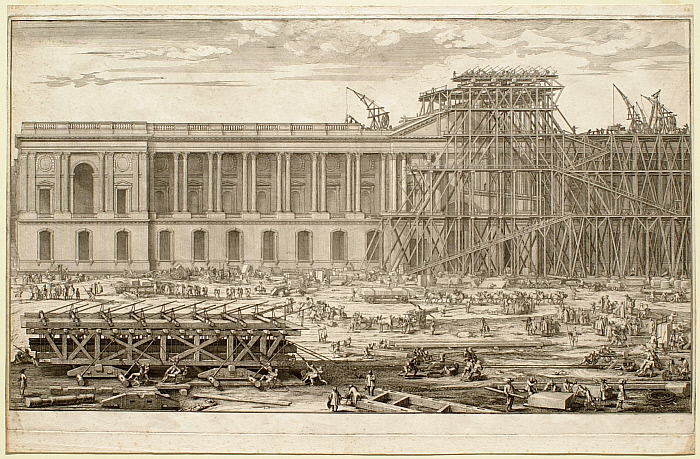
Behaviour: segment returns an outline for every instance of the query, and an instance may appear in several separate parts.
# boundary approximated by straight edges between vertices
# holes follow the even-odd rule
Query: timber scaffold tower
[[[474,69],[454,76],[455,88],[444,87],[421,93],[420,124],[437,123],[446,144],[439,155],[427,155],[404,170],[401,184],[407,197],[398,211],[383,213],[381,226],[390,241],[383,255],[386,268],[396,271],[402,264],[407,273],[435,274],[442,272],[482,275],[533,275],[559,277],[609,276],[689,276],[691,272],[691,144],[688,130],[631,132],[619,126],[576,134],[556,105],[562,90],[554,70],[539,68],[519,69]]]

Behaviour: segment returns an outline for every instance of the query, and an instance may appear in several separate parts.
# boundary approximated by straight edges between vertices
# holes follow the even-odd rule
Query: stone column
[[[179,161],[180,153],[176,151],[173,155],[174,162],[173,173],[173,207],[172,209],[173,213],[179,212]]]
[[[62,211],[66,213],[70,212],[69,195],[69,161],[70,153],[63,153],[61,156],[61,189]],[[25,190],[26,188],[26,165],[25,167]],[[26,156],[25,158],[25,165],[26,163]]]
[[[36,153],[31,151],[28,155],[28,179],[27,192],[28,212],[36,212]]]
[[[327,153],[323,152],[321,154],[321,192],[320,190],[321,196],[321,212],[327,212],[327,193],[326,189],[327,185],[327,168],[326,163],[327,157]]]
[[[275,155],[277,156],[276,177],[276,212],[282,212],[282,170],[281,172],[282,164],[282,154],[283,153],[279,152]]]
[[[213,152],[207,152],[208,166],[208,171],[207,184],[208,182],[207,191],[207,212],[213,212],[214,209],[213,204],[214,189],[213,170]]]
[[[133,175],[131,190],[132,191],[131,208],[131,212],[137,212],[139,208],[139,155],[138,151],[131,154],[131,160]]]
[[[54,170],[55,174],[54,181],[53,197],[51,205],[52,205],[52,213],[61,213],[61,161],[61,153],[54,153],[53,157],[54,163]]]
[[[189,212],[188,205],[188,162],[189,152],[182,152],[183,163],[183,167],[182,180],[183,182],[182,187],[182,212]]]
[[[69,186],[68,201],[68,205],[71,213],[75,212],[74,211],[74,174],[71,166],[71,162],[69,159],[68,164],[68,182]]]
[[[223,152],[216,152],[217,164],[216,187],[216,212],[223,212],[222,201],[222,160]]]
[[[386,154],[381,152],[380,157],[380,186],[379,184],[380,192],[380,212],[386,212]]]
[[[352,212],[352,158],[351,153],[347,152],[345,156],[346,156],[346,201],[345,212]]]
[[[251,155],[251,212],[257,212],[257,159],[258,153],[254,151]]]
[[[242,212],[249,212],[248,201],[248,169],[247,165],[248,161],[248,153],[244,151],[241,155],[242,159],[242,174],[241,178],[242,196]]]
[[[98,152],[97,167],[97,172],[96,170],[97,178],[96,193],[93,194],[96,200],[96,204],[94,207],[95,213],[104,212],[104,170],[105,152]]]
[[[318,153],[314,151],[311,155],[311,212],[318,212],[317,200],[318,192],[317,174],[318,162]]]
[[[389,175],[390,183],[390,207],[389,207],[391,211],[396,211],[397,192],[396,167],[396,155],[392,152],[389,157],[390,165]]]
[[[284,212],[292,212],[291,203],[291,159],[292,153],[286,151],[285,156],[285,196],[284,194],[285,201],[285,205]]]
[[[108,212],[114,212],[114,152],[106,152],[105,155],[105,211]]]
[[[139,153],[140,160],[139,165],[139,210],[142,212],[148,212],[149,208],[148,201],[148,184],[149,180],[148,169],[148,156],[147,152],[143,151]]]
[[[26,153],[20,151],[19,160],[19,186],[17,195],[19,199],[18,206],[19,204],[19,211],[26,211],[28,207],[27,205],[28,167],[28,157]]]
[[[405,210],[405,205],[407,197],[408,174],[407,163],[407,154],[405,153],[401,155],[401,168],[400,172],[401,180],[401,188],[399,209]]]
[[[357,152],[359,153],[355,153],[355,212],[361,212],[361,153]]]
[[[156,213],[155,198],[155,152],[148,152],[149,166],[149,177],[148,181],[149,195],[149,201],[148,210],[152,213]]]

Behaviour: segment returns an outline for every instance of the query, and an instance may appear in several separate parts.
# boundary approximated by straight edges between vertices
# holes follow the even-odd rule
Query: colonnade
[[[117,187],[128,187],[130,195],[128,213],[155,211],[155,164],[156,152],[135,152],[129,153],[99,152],[91,154],[73,154],[69,152],[41,153],[21,152],[19,159],[19,189],[27,191],[18,199],[19,210],[36,214],[38,205],[37,161],[47,156],[53,161],[51,206],[54,213],[74,213],[75,167],[84,162],[90,165],[93,171],[93,213],[113,213],[117,210],[116,195]],[[275,190],[275,201],[271,203],[270,212],[292,212],[292,183],[291,162],[295,154],[311,156],[310,199],[310,213],[328,212],[327,197],[328,175],[328,152],[298,153],[275,152],[276,166],[272,182]],[[232,153],[217,151],[206,153],[206,199],[204,211],[208,214],[223,214],[222,183],[222,165],[225,155],[235,155],[242,163],[239,186],[242,194],[241,213],[259,213],[256,197],[258,193],[259,152]],[[400,204],[407,199],[407,154],[380,153],[379,170],[379,212],[402,210]],[[361,165],[363,154],[358,152],[341,153],[344,162],[339,165],[344,170],[345,212],[361,213],[362,172]],[[175,213],[189,213],[187,194],[189,152],[172,152],[174,166],[172,173],[171,211]],[[122,161],[128,159],[128,169],[118,169],[114,161]],[[122,184],[115,183],[115,175]],[[47,174],[40,171],[39,176]]]
[[[310,156],[311,162],[311,213],[327,212],[327,160],[329,153],[325,152],[298,153],[286,152],[274,152],[276,166],[274,176],[275,201],[271,203],[270,210],[277,213],[292,212],[292,204],[291,200],[292,184],[291,164],[294,154]],[[240,172],[240,185],[242,196],[242,213],[255,213],[259,211],[257,204],[259,152],[243,152],[239,153],[219,152],[207,152],[206,201],[206,213],[223,213],[222,196],[222,163],[225,155],[234,155],[243,162]],[[406,201],[407,192],[407,154],[381,153],[379,190],[380,194],[380,212],[401,210],[398,203]],[[361,192],[362,176],[361,169],[362,153],[354,152],[343,153],[345,173],[345,212],[361,212]],[[188,163],[190,152],[172,152],[174,168],[172,174],[173,191],[172,212],[189,212],[187,201]],[[155,156],[151,154],[150,183],[155,183],[153,175]]]

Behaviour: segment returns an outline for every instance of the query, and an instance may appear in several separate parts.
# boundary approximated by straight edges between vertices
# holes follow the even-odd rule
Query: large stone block
[[[574,399],[574,394],[570,393],[554,392],[541,392],[531,395],[528,399],[527,404],[529,407],[550,409],[562,410],[566,410],[572,407]]]

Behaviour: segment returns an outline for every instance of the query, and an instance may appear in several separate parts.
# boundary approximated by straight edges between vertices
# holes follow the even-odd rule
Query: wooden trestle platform
[[[266,365],[279,369],[294,369],[296,346],[286,339],[290,336],[299,336],[303,327],[285,320],[284,304],[268,305],[263,302],[230,308],[232,302],[196,301],[186,299],[139,307],[142,301],[119,305],[112,303],[68,304],[53,311],[22,314],[21,325],[29,336],[30,348],[37,353],[38,361],[58,365],[73,365],[72,373],[83,373],[89,377],[115,377],[120,368],[130,367],[137,362],[155,367],[169,366],[176,362],[181,366],[192,366],[200,368],[224,368],[230,371],[240,368],[258,369]]]

